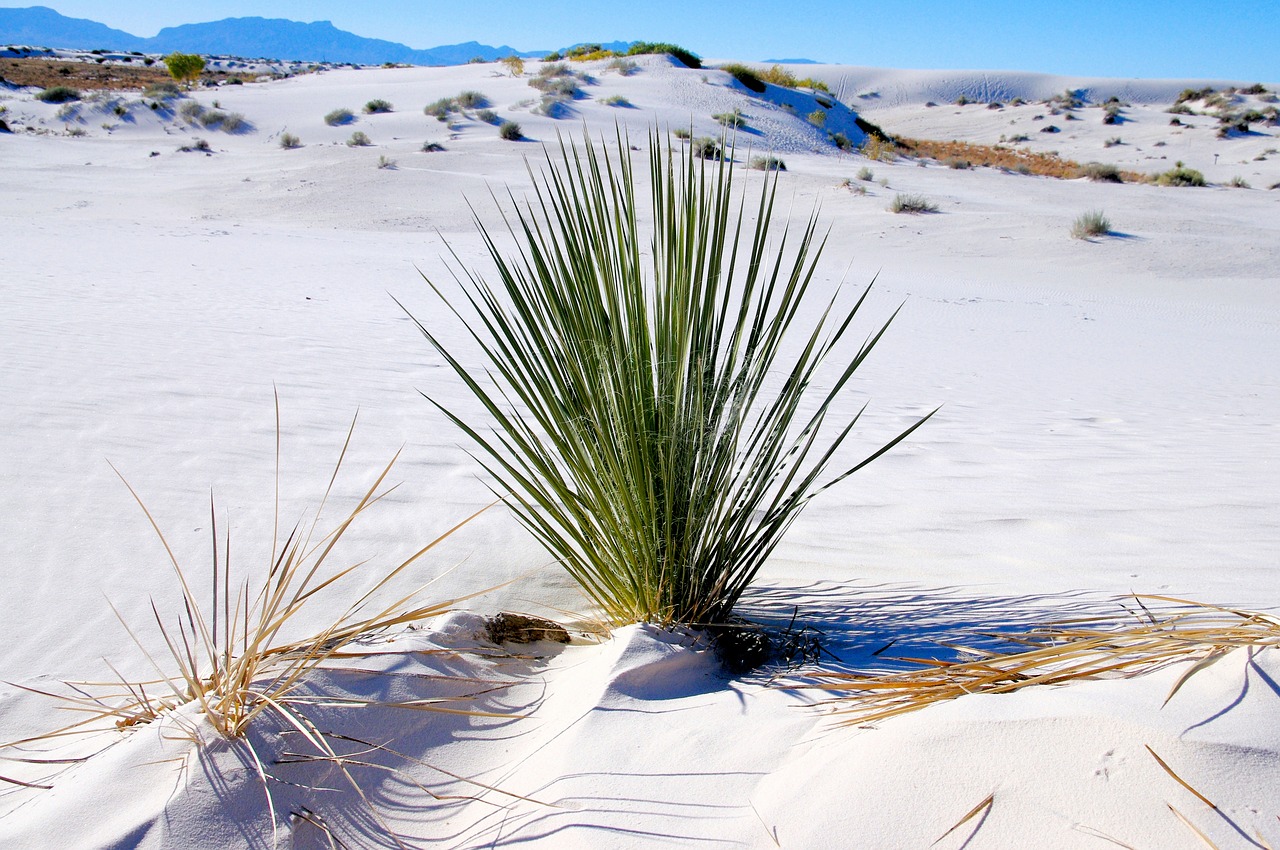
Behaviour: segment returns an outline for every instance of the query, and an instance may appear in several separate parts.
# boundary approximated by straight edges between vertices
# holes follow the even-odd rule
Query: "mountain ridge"
[[[242,17],[162,28],[153,38],[139,37],[89,19],[66,17],[49,7],[35,6],[20,8],[0,8],[0,42],[54,47],[111,49],[152,53],[184,52],[320,62],[367,64],[401,63],[419,65],[458,65],[478,58],[489,62],[510,54],[533,59],[550,51],[518,51],[508,45],[490,46],[473,41],[418,50],[399,43],[359,36],[337,28],[329,21],[301,22],[278,18]]]

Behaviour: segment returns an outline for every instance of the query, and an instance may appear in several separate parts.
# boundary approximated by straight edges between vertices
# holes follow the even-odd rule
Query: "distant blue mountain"
[[[417,50],[395,42],[361,37],[334,27],[329,21],[302,23],[283,19],[231,18],[214,22],[167,27],[151,38],[141,38],[89,20],[64,17],[49,7],[0,8],[0,47],[9,44],[82,49],[134,50],[152,53],[185,52],[315,62],[371,64],[398,63],[421,65],[460,65],[477,58],[489,61],[511,55],[536,58],[548,51],[519,52],[508,46],[495,47],[474,42]]]

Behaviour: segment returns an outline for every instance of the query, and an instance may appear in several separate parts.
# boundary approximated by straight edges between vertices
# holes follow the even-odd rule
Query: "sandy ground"
[[[798,620],[829,633],[832,651],[851,664],[893,637],[915,644],[1116,607],[1113,596],[1154,592],[1265,610],[1279,604],[1280,214],[1280,130],[1263,122],[1221,139],[1214,116],[1166,113],[1180,90],[1219,82],[1074,80],[1033,75],[809,67],[861,115],[895,134],[991,144],[1024,133],[1027,147],[1153,173],[1183,162],[1207,176],[1205,189],[1068,181],[839,152],[804,116],[817,107],[808,93],[752,97],[721,72],[684,70],[654,57],[628,76],[595,64],[583,94],[553,117],[535,114],[537,91],[493,66],[330,71],[268,83],[203,90],[184,100],[245,118],[233,134],[123,94],[61,111],[22,90],[0,90],[8,134],[0,135],[0,230],[4,235],[0,338],[0,565],[4,578],[0,678],[29,687],[106,675],[105,659],[129,677],[151,675],[106,600],[154,646],[150,601],[175,614],[180,598],[162,546],[111,465],[138,491],[180,560],[198,575],[208,567],[210,491],[245,571],[267,560],[273,530],[277,393],[281,412],[281,524],[288,527],[319,502],[353,415],[360,417],[330,515],[350,505],[398,449],[397,490],[348,533],[343,556],[392,564],[492,499],[461,438],[419,393],[474,410],[393,299],[465,344],[418,272],[447,283],[446,242],[468,266],[484,264],[468,201],[486,222],[498,219],[490,192],[524,194],[543,142],[626,126],[639,146],[653,126],[716,133],[712,114],[741,109],[749,122],[738,143],[785,159],[781,188],[800,217],[817,204],[831,230],[823,281],[854,296],[876,277],[864,327],[904,307],[837,414],[871,403],[848,462],[940,403],[943,410],[908,442],[814,503],[778,551],[746,609],[763,620]],[[406,836],[447,846],[926,847],[990,793],[995,802],[937,847],[1206,847],[1169,804],[1223,848],[1280,845],[1274,788],[1280,778],[1276,649],[1215,664],[1161,709],[1178,668],[1143,678],[963,699],[865,729],[830,728],[806,695],[766,688],[765,675],[730,680],[693,638],[637,626],[530,658],[492,657],[472,616],[460,613],[438,630],[405,634],[367,662],[375,671],[503,679],[510,687],[481,701],[518,719],[396,719],[382,711],[343,721],[420,759],[398,767],[436,793],[468,798],[434,803],[400,774],[363,775],[381,814]],[[261,783],[238,747],[181,740],[210,733],[195,715],[134,731],[96,757],[60,771],[50,792],[0,784],[0,842],[12,846],[173,847],[271,846],[274,834]],[[476,519],[406,577],[444,599],[518,579],[466,607],[591,618],[582,596],[500,507]],[[319,811],[350,847],[385,842],[356,794],[299,789],[283,776],[275,785],[279,844],[321,848],[324,831],[288,812]],[[528,137],[511,143],[474,115],[438,122],[422,106],[475,89]],[[49,728],[49,702],[0,685],[0,741]],[[1075,217],[1103,209],[1113,232],[1088,242],[1069,237]],[[1148,744],[1221,808],[1211,811],[1163,772],[1142,747]],[[894,216],[886,209],[897,193],[924,194],[938,213]],[[1070,88],[1088,98],[1071,122],[1039,101]],[[0,776],[38,780],[48,769],[0,760]],[[826,127],[861,139],[850,111],[837,106]],[[1113,95],[1125,101],[1120,125],[1103,124],[1100,104]],[[426,768],[425,762],[499,788],[485,793]],[[263,751],[287,746],[279,729],[254,732]],[[370,677],[335,671],[336,687],[360,690]],[[354,123],[329,127],[323,117],[339,107],[356,113]],[[360,112],[375,97],[394,104],[387,115]],[[459,656],[421,656],[422,647],[460,649]],[[358,130],[371,146],[344,144]]]

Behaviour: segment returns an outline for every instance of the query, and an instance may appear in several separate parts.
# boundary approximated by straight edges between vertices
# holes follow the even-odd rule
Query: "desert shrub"
[[[843,151],[851,151],[856,148],[852,140],[848,138],[845,134],[841,132],[830,134],[830,139],[836,147]]]
[[[885,162],[893,162],[897,156],[896,146],[891,142],[887,142],[879,138],[872,136],[867,138],[861,149],[863,154],[870,159]]]
[[[396,161],[384,155],[380,155],[376,165],[377,169],[394,169],[396,166]]]
[[[601,103],[608,106],[623,107],[631,107],[632,105],[628,99],[621,95],[612,95],[601,100]]]
[[[618,72],[621,76],[628,76],[636,72],[638,68],[637,64],[632,60],[622,57],[616,57],[609,62],[606,66],[606,70],[610,70]]]
[[[296,135],[286,132],[279,137],[279,144],[282,149],[295,149],[302,146],[301,140]]]
[[[351,110],[344,108],[339,108],[327,113],[324,118],[324,122],[330,126],[341,126],[352,122],[355,117]]]
[[[440,152],[445,150],[444,146],[435,142],[424,142],[421,148],[421,152]]]
[[[896,214],[909,214],[932,213],[938,210],[937,205],[922,195],[898,193],[894,198],[888,210]]]
[[[178,112],[181,117],[190,122],[197,121],[204,110],[203,105],[194,100],[186,100],[180,106]]]
[[[1103,144],[1104,148],[1109,148],[1121,145],[1123,144],[1123,140],[1119,137],[1111,137],[1113,138],[1106,139]]]
[[[722,66],[718,69],[728,73],[747,89],[757,93],[762,93],[766,91],[767,86],[759,77],[754,69],[739,63],[730,63]]]
[[[524,72],[524,64],[523,59],[514,55],[502,58],[498,61],[506,68],[510,76],[514,77],[521,76]]]
[[[197,117],[200,124],[206,128],[212,128],[222,123],[226,117],[227,114],[215,109],[201,112]]]
[[[874,173],[870,168],[863,166],[865,167],[860,168],[856,176],[859,181],[870,182],[874,180]]]
[[[346,144],[351,147],[360,146],[368,146],[372,145],[372,141],[364,132],[357,130],[352,133],[351,137],[347,140]]]
[[[1165,111],[1169,113],[1177,115],[1183,114],[1188,115],[1194,114],[1193,110],[1188,107],[1184,104],[1176,104]]]
[[[956,170],[967,170],[973,166],[969,160],[960,158],[951,158],[946,161],[946,165],[950,168]]]
[[[446,121],[451,113],[457,111],[456,104],[453,98],[443,98],[424,106],[424,114],[435,117],[441,121]]]
[[[475,109],[485,107],[489,105],[487,97],[479,92],[472,90],[466,90],[457,95],[455,100],[459,107],[466,109]]]
[[[55,113],[55,117],[62,122],[79,118],[79,108],[80,104],[77,102],[68,102],[62,104]]]
[[[1268,93],[1268,91],[1264,85],[1260,83],[1256,83],[1249,87],[1238,90],[1241,94],[1252,95],[1262,95]]]
[[[558,62],[563,58],[562,54],[557,51],[553,51],[543,56],[541,61],[546,62]]]
[[[523,139],[522,128],[517,122],[507,120],[501,123],[498,128],[499,138],[510,141],[518,141]]]
[[[955,105],[962,106],[968,105],[971,101],[965,94],[961,94],[954,101]]]
[[[1251,188],[1249,183],[1241,176],[1238,175],[1231,178],[1227,185],[1233,188],[1241,188],[1246,189]]]
[[[53,86],[42,90],[35,95],[35,99],[45,103],[58,104],[66,103],[79,100],[82,97],[80,92],[72,88],[64,86]]]
[[[735,108],[732,112],[725,113],[713,114],[712,118],[717,121],[720,125],[731,128],[738,128],[746,126],[746,122],[745,118],[739,109]]]
[[[1104,235],[1110,232],[1111,224],[1102,211],[1096,210],[1081,214],[1074,222],[1071,228],[1071,237],[1078,239],[1085,239]]]
[[[1078,177],[1083,177],[1095,182],[1102,182],[1123,183],[1123,178],[1117,166],[1111,164],[1096,162],[1090,162],[1079,166]]]
[[[710,137],[702,137],[692,140],[691,149],[694,156],[700,159],[706,160],[719,161],[724,157],[724,153],[720,144],[717,140]]]
[[[1112,125],[1122,122],[1122,116],[1119,104],[1108,104],[1105,108],[1103,118],[1103,124]]]
[[[820,128],[824,126],[826,121],[827,115],[826,111],[819,108],[814,110],[806,116],[806,120],[813,125]]]
[[[484,123],[496,125],[501,120],[498,114],[493,109],[481,109],[476,114],[476,119]]]
[[[181,97],[183,93],[175,83],[165,82],[148,85],[142,92],[143,97],[155,100],[166,100]]]
[[[785,171],[786,167],[785,162],[781,159],[774,156],[757,156],[750,158],[749,167],[754,170],[767,171]]]
[[[1028,142],[1030,137],[1025,134],[1016,134],[1009,137],[1007,141],[1012,144]]]
[[[1206,185],[1205,177],[1198,170],[1187,168],[1180,162],[1173,168],[1156,176],[1156,183],[1161,186],[1190,187],[1202,187]]]
[[[691,140],[691,132],[689,129],[682,127],[677,127],[671,131],[672,135],[681,140],[686,141]]]
[[[1200,89],[1185,88],[1175,99],[1175,105],[1178,105],[1193,101],[1205,100],[1215,93],[1214,89],[1210,87]]]
[[[723,624],[798,513],[815,495],[882,454],[921,425],[917,421],[861,463],[827,471],[858,416],[824,429],[835,404],[888,324],[843,356],[858,308],[823,310],[831,296],[811,287],[822,246],[812,224],[780,240],[770,219],[777,179],[761,180],[758,201],[735,191],[733,167],[703,168],[681,149],[671,153],[655,132],[649,146],[651,192],[637,193],[629,145],[568,147],[561,163],[549,156],[534,183],[535,201],[510,213],[520,248],[510,258],[479,224],[497,271],[497,284],[469,272],[456,275],[464,290],[450,305],[484,355],[459,355],[441,340],[452,338],[419,322],[420,331],[488,411],[488,423],[468,423],[452,410],[443,411],[473,442],[517,518],[557,559],[611,622]],[[739,243],[752,262],[733,263]],[[637,210],[641,194],[651,197],[652,209]],[[830,380],[815,380],[825,368],[833,371]]]
[[[207,140],[200,138],[194,138],[190,144],[178,148],[178,152],[193,152],[212,153],[212,148]]]
[[[670,55],[687,67],[693,69],[702,68],[701,59],[696,54],[675,44],[663,43],[637,42],[629,48],[628,55],[660,54]]]
[[[389,113],[393,111],[393,107],[391,103],[383,99],[374,99],[369,101],[364,105],[363,110],[366,114],[376,114]]]
[[[231,133],[236,133],[249,127],[248,121],[243,114],[235,112],[225,114],[221,123],[221,128],[224,132]]]
[[[65,129],[65,134],[72,137],[82,137],[87,135],[87,131],[83,127],[75,126],[70,126]]]
[[[547,79],[563,76],[572,76],[573,72],[565,63],[561,62],[547,64],[543,64],[539,69],[536,76],[540,78]]]
[[[206,64],[204,58],[198,55],[173,52],[162,60],[171,76],[177,81],[188,82],[196,80],[204,69]]]

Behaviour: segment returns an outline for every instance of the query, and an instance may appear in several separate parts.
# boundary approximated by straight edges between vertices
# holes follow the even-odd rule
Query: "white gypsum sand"
[[[5,587],[0,680],[46,691],[71,678],[154,677],[103,596],[150,646],[161,647],[149,600],[170,620],[181,615],[180,594],[163,548],[107,460],[135,487],[190,575],[207,579],[210,488],[240,575],[264,568],[273,535],[276,431],[272,388],[281,401],[281,527],[314,508],[356,409],[360,419],[329,512],[340,518],[401,445],[397,488],[344,535],[342,559],[398,563],[493,498],[463,439],[417,390],[466,412],[477,409],[389,295],[461,348],[466,341],[416,271],[444,281],[446,241],[467,267],[484,264],[467,200],[488,223],[499,219],[489,193],[529,191],[526,169],[559,134],[609,137],[620,120],[638,145],[653,124],[718,135],[714,114],[743,111],[738,147],[785,160],[779,195],[801,216],[817,203],[831,232],[822,285],[857,291],[878,274],[867,316],[904,308],[834,415],[871,403],[846,458],[864,454],[940,403],[944,409],[897,449],[817,499],[791,530],[743,608],[750,617],[815,626],[847,666],[872,664],[875,649],[908,656],[968,632],[1019,629],[1064,616],[1122,613],[1111,597],[1139,591],[1262,610],[1280,605],[1280,471],[1277,466],[1280,220],[1280,130],[1263,122],[1221,139],[1213,115],[1166,113],[1180,91],[1226,82],[1080,80],[1013,74],[806,67],[863,117],[905,137],[987,143],[1025,133],[1023,147],[1154,174],[1184,161],[1212,185],[1195,189],[1064,180],[841,153],[804,117],[816,107],[808,93],[753,97],[723,74],[645,57],[628,77],[590,63],[591,84],[555,118],[535,113],[540,93],[499,66],[342,70],[193,93],[187,100],[243,115],[249,126],[232,134],[128,101],[127,120],[89,101],[62,115],[27,91],[0,90],[10,134],[0,135],[3,259],[0,393],[0,561]],[[262,783],[244,748],[221,743],[195,714],[56,746],[50,756],[101,755],[55,766],[0,759],[0,776],[54,786],[50,791],[0,782],[0,845],[146,847],[327,846],[323,822],[350,847],[388,840],[379,820],[410,844],[575,846],[926,847],[984,846],[1205,848],[1280,845],[1277,650],[1234,653],[1194,676],[1162,707],[1189,662],[1143,677],[963,698],[862,728],[839,728],[805,706],[823,695],[770,689],[762,676],[728,680],[692,637],[632,625],[605,642],[536,647],[539,659],[494,657],[474,614],[363,646],[367,655],[317,680],[324,693],[421,699],[472,694],[463,704],[499,717],[317,708],[327,730],[344,735],[365,800],[325,762],[273,766],[274,831]],[[406,591],[434,578],[429,597],[445,600],[516,579],[468,605],[474,612],[591,613],[565,576],[501,508],[478,517],[405,574]],[[69,723],[47,698],[0,685],[0,742]],[[529,140],[508,142],[471,110],[441,123],[422,107],[473,89]],[[250,734],[257,750],[287,762],[300,733],[265,723]],[[1071,222],[1088,210],[1104,210],[1114,232],[1090,242],[1070,238]],[[1089,99],[1070,122],[1038,101],[1079,88]],[[909,217],[886,211],[897,194],[923,195],[939,212]],[[1124,100],[1122,124],[1103,124],[1103,101]],[[323,599],[299,631],[327,626]],[[343,107],[355,121],[330,127],[324,116]],[[849,115],[826,126],[861,139]],[[361,111],[374,98],[393,104],[385,115]],[[1151,755],[1218,807],[1210,809]],[[372,146],[345,144],[359,130]]]

